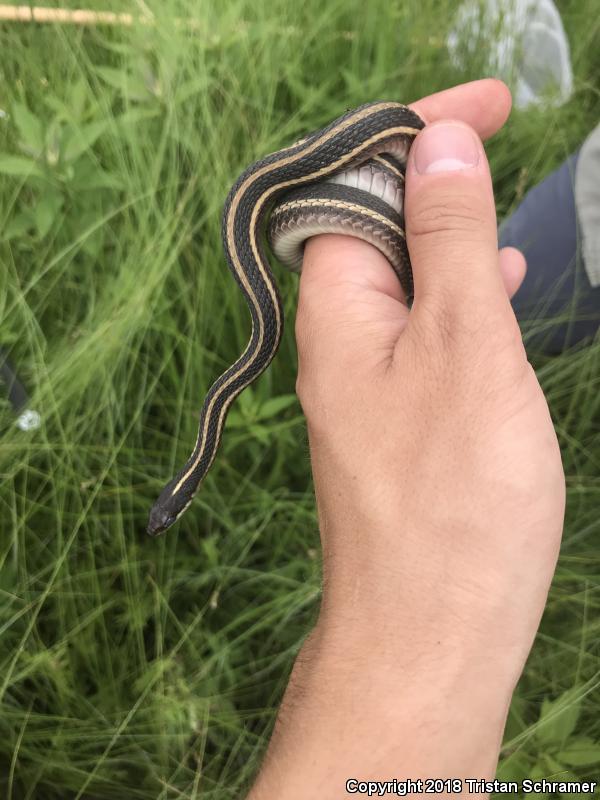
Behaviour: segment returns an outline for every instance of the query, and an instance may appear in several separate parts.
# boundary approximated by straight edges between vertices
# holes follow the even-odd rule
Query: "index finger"
[[[450,119],[461,120],[475,129],[481,139],[485,140],[497,132],[507,119],[511,108],[511,96],[508,87],[499,79],[487,78],[459,85],[421,99],[409,105],[427,124],[442,119]]]

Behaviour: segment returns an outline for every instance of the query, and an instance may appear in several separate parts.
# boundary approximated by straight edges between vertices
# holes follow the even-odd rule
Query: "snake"
[[[348,110],[328,125],[265,157],[246,168],[230,189],[223,208],[221,234],[225,259],[248,305],[251,318],[251,334],[244,352],[211,385],[202,404],[196,443],[186,463],[164,487],[150,511],[147,532],[155,536],[167,530],[185,513],[216,458],[228,410],[237,396],[261,375],[277,353],[283,330],[283,312],[281,296],[267,254],[267,246],[274,258],[293,271],[300,271],[305,241],[321,233],[340,233],[367,240],[384,254],[397,276],[409,303],[414,288],[404,228],[404,177],[409,148],[425,122],[408,106],[394,101],[376,101]]]

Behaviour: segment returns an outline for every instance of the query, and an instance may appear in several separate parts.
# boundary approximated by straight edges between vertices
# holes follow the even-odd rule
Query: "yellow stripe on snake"
[[[328,126],[279,151],[265,157],[248,167],[230,189],[223,212],[222,235],[225,258],[249,306],[252,324],[251,336],[243,353],[210,387],[203,402],[197,439],[190,457],[174,478],[163,489],[150,512],[148,532],[154,536],[168,529],[185,512],[216,457],[227,412],[237,396],[267,368],[277,351],[283,330],[283,315],[279,291],[268,262],[261,232],[270,213],[268,238],[276,257],[293,270],[301,267],[303,243],[311,236],[329,232],[343,233],[367,240],[384,252],[408,296],[412,293],[412,274],[404,236],[403,203],[403,174],[409,147],[424,123],[412,110],[396,102],[374,102],[345,113]]]

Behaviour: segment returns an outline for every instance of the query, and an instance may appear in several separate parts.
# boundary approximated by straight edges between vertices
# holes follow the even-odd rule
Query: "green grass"
[[[480,75],[480,64],[460,72],[451,66],[443,42],[455,2],[431,0],[361,0],[147,2],[159,18],[156,27],[86,29],[0,24],[0,106],[9,115],[0,121],[0,343],[9,346],[43,416],[43,428],[26,434],[15,428],[9,406],[0,405],[0,795],[9,799],[238,798],[258,766],[295,653],[315,617],[321,592],[318,535],[304,422],[294,394],[296,359],[293,331],[296,279],[280,272],[288,326],[276,363],[232,412],[220,456],[190,511],[169,535],[154,541],[144,534],[149,506],[192,447],[203,391],[246,345],[248,313],[221,256],[220,209],[232,181],[247,164],[332,119],[347,108],[375,98],[412,99]],[[600,767],[600,392],[600,345],[535,362],[555,419],[568,481],[568,513],[562,554],[541,628],[511,711],[500,772],[503,777],[574,775],[593,778]],[[572,46],[577,91],[562,109],[513,114],[507,128],[488,145],[501,217],[516,206],[522,194],[574,150],[598,119],[599,34],[595,0],[560,3]],[[196,33],[173,24],[173,17],[195,16],[204,24]],[[104,4],[102,9],[136,10],[138,3]]]

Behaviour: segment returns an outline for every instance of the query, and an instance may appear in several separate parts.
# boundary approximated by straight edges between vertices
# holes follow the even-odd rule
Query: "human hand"
[[[306,731],[317,714],[319,725],[306,748],[306,764],[331,763],[331,753],[322,754],[323,742],[337,741],[343,753],[334,765],[341,776],[356,765],[364,778],[377,772],[387,755],[403,775],[473,773],[481,777],[493,774],[508,703],[539,624],[557,557],[563,522],[565,492],[560,453],[545,399],[527,358],[509,299],[524,277],[524,258],[515,250],[498,253],[492,183],[481,138],[493,134],[509,116],[510,96],[502,83],[485,79],[416,102],[412,107],[429,123],[411,148],[406,179],[406,233],[414,274],[414,303],[409,313],[396,277],[381,254],[367,243],[342,236],[317,236],[306,245],[296,325],[299,359],[298,392],[307,420],[324,558],[324,593],[319,623],[295,669],[288,694],[301,684],[304,703],[288,702],[287,725]],[[271,743],[286,770],[283,727]],[[378,749],[376,761],[364,751],[364,742],[373,736]],[[359,713],[366,722],[357,742],[351,731]]]
[[[378,251],[362,241],[339,236],[318,236],[307,243],[296,324],[299,358],[298,392],[307,420],[325,561],[324,608],[352,605],[352,613],[371,612],[383,602],[395,606],[395,625],[420,620],[413,644],[426,647],[430,638],[459,639],[461,650],[470,636],[477,648],[487,637],[514,679],[520,672],[541,615],[557,555],[563,523],[564,479],[557,441],[543,394],[527,358],[509,300],[524,276],[524,258],[512,248],[498,254],[494,203],[487,159],[479,138],[463,121],[437,122],[418,136],[410,154],[406,182],[406,233],[414,271],[415,299],[411,312],[404,306],[398,280]],[[496,101],[471,122],[486,134],[501,124],[509,109],[509,99],[503,84],[486,80],[448,91],[443,116],[463,106],[458,96],[469,92]],[[412,106],[430,123],[435,113],[426,99]]]

